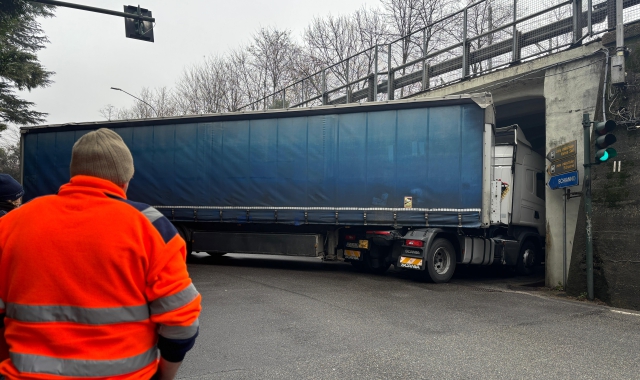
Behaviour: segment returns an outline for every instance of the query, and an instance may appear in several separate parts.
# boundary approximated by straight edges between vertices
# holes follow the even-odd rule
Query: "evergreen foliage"
[[[1,0],[0,5],[0,131],[6,129],[8,123],[24,125],[42,122],[47,114],[33,110],[34,103],[22,99],[16,94],[16,90],[31,90],[35,88],[48,86],[51,82],[50,78],[54,73],[45,69],[39,61],[36,53],[44,47],[49,42],[37,20],[40,17],[52,17],[54,7],[30,2],[25,0]]]

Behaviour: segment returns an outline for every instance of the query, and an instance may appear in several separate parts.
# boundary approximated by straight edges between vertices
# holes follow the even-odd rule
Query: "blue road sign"
[[[552,190],[579,185],[579,175],[578,171],[569,172],[551,177],[548,183],[548,185]]]

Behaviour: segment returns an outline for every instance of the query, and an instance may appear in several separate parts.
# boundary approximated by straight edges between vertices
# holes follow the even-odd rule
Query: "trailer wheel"
[[[539,260],[538,255],[539,257],[537,246],[531,241],[526,241],[522,246],[518,256],[518,260],[516,266],[516,273],[519,275],[531,275],[533,272],[536,264]]]
[[[456,252],[451,242],[443,238],[439,238],[434,241],[431,246],[427,255],[427,260],[426,265],[429,276],[434,283],[444,283],[449,281],[453,275],[456,267]]]

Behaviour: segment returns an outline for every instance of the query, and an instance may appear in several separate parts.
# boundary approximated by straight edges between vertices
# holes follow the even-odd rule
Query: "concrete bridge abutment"
[[[584,184],[584,155],[582,117],[584,112],[589,114],[591,120],[602,120],[602,111],[599,107],[603,82],[605,56],[603,46],[598,40],[589,44],[519,64],[442,88],[415,95],[433,97],[466,93],[483,92],[492,93],[496,108],[497,126],[519,125],[533,146],[534,150],[543,156],[554,147],[577,139],[577,162],[581,185],[571,188],[571,192],[581,192]],[[563,283],[563,191],[546,188],[546,276],[545,282],[550,288]],[[581,202],[579,197],[567,201],[566,233],[567,245],[567,277],[569,269]],[[545,172],[547,183],[550,176]]]

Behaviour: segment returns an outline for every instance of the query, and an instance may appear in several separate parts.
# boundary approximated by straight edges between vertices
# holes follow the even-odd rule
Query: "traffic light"
[[[598,122],[594,124],[596,135],[595,145],[596,149],[595,159],[596,157],[596,163],[603,163],[612,158],[617,157],[617,151],[613,148],[608,147],[617,141],[616,137],[611,133],[617,126],[616,122],[612,120],[606,120],[608,121]]]
[[[125,33],[127,38],[137,39],[145,41],[154,42],[153,25],[151,21],[140,21],[133,18],[125,18]],[[152,17],[152,12],[138,6],[128,6],[124,5],[124,13],[135,14],[141,16]]]

